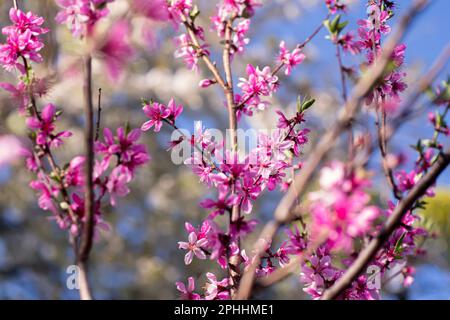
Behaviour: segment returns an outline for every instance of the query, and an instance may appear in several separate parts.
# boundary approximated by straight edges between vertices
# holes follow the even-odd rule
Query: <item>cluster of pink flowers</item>
[[[280,51],[279,55],[278,60],[286,66],[285,71],[285,75],[290,75],[291,72],[293,67],[301,63],[305,59],[305,55],[303,54],[299,48],[296,48],[291,52],[287,49],[284,41],[283,40],[280,44]]]
[[[328,167],[322,169],[319,182],[321,187],[320,191],[313,192],[309,194],[310,206],[310,210],[312,218],[311,227],[311,238],[315,241],[320,241],[325,238],[329,249],[341,249],[347,252],[352,250],[353,240],[369,232],[375,219],[380,216],[381,212],[376,206],[369,205],[370,197],[365,189],[370,186],[370,182],[367,178],[359,176],[356,172],[348,172],[342,162],[334,162]]]
[[[240,78],[238,86],[242,91],[242,95],[237,95],[235,99],[240,107],[242,104],[242,109],[238,110],[243,113],[250,116],[253,114],[254,109],[263,110],[269,105],[269,102],[261,99],[263,97],[271,96],[275,92],[278,87],[278,77],[273,74],[269,66],[264,67],[262,70],[249,64],[246,69],[248,78]]]
[[[159,132],[162,126],[163,122],[169,123],[171,126],[175,125],[176,118],[181,114],[183,110],[183,106],[176,104],[173,98],[169,101],[167,106],[160,103],[155,102],[151,103],[144,103],[143,110],[147,117],[151,118],[141,126],[141,131],[146,131],[153,127],[154,127],[154,132]]]
[[[246,37],[250,26],[250,17],[254,15],[255,8],[261,5],[258,1],[252,0],[227,0],[218,4],[216,15],[211,17],[212,24],[212,30],[215,30],[220,38],[224,38],[227,21],[231,19],[232,23],[237,19],[241,19],[234,28],[235,33],[232,39],[231,48],[231,55],[236,52],[243,53],[245,45],[249,44],[249,38]]]
[[[294,156],[300,156],[302,147],[307,141],[308,129],[302,128],[305,108],[300,107],[293,117],[288,117],[279,110],[278,113],[280,117],[278,127],[269,134],[262,133],[258,136],[257,145],[245,158],[240,158],[237,153],[223,149],[225,143],[213,140],[206,129],[199,128],[191,137],[183,136],[178,140],[171,142],[173,146],[183,143],[188,143],[197,147],[190,158],[185,161],[199,177],[204,184],[217,190],[217,198],[205,198],[200,204],[204,208],[212,211],[197,231],[190,223],[186,223],[187,241],[179,242],[179,248],[185,250],[185,264],[190,264],[194,257],[202,260],[208,258],[216,261],[222,269],[228,268],[228,259],[232,256],[237,256],[248,265],[248,258],[245,254],[245,250],[240,250],[238,241],[254,230],[259,221],[242,216],[236,221],[231,223],[228,231],[222,230],[214,220],[225,214],[231,214],[233,206],[238,205],[243,212],[249,215],[252,211],[254,203],[261,195],[265,189],[271,191],[279,187],[285,191],[290,183],[292,173],[300,169],[302,164],[294,161]],[[141,128],[144,132],[154,126],[154,131],[159,131],[163,122],[177,129],[175,121],[183,108],[171,100],[167,107],[159,103],[146,103],[143,110],[150,119]],[[287,252],[282,248],[275,253],[271,253],[268,247],[268,257],[258,270],[258,274],[267,274],[274,270],[270,263],[270,259],[280,259],[287,262]],[[184,297],[201,298],[197,294],[191,295],[186,287],[178,283],[178,287]],[[216,298],[223,298],[229,295],[219,293]],[[205,299],[211,298],[210,293],[205,293]],[[218,288],[226,288],[224,281]],[[314,101],[308,100],[310,106]]]
[[[266,100],[263,100],[262,97],[270,97],[277,90],[279,83],[276,73],[280,68],[284,66],[286,75],[290,75],[292,71],[293,67],[303,62],[305,56],[298,47],[291,51],[287,49],[284,40],[280,44],[280,50],[277,59],[280,65],[277,69],[273,70],[268,66],[265,66],[261,71],[259,68],[249,64],[246,69],[248,78],[240,78],[238,86],[242,90],[241,94],[236,94],[235,99],[237,106],[237,115],[239,120],[242,114],[250,116],[253,115],[254,110],[265,110],[270,103]]]
[[[393,1],[382,1],[378,4],[369,4],[367,9],[368,19],[358,21],[359,27],[358,32],[359,38],[357,45],[360,51],[366,52],[366,59],[368,65],[372,64],[381,54],[381,43],[382,37],[390,33],[391,29],[387,22],[393,15]],[[394,64],[393,70],[384,78],[382,83],[367,97],[366,102],[368,105],[373,101],[380,103],[390,100],[396,101],[400,100],[399,94],[404,91],[407,87],[403,79],[406,74],[401,70],[404,60],[404,56],[406,48],[406,44],[399,44],[395,49],[391,58]]]
[[[45,107],[42,112],[42,120],[38,121],[34,118],[28,118],[27,123],[36,136],[36,144],[42,151],[38,153],[29,153],[27,160],[28,168],[37,173],[37,179],[31,182],[30,186],[40,193],[39,204],[41,209],[51,211],[59,226],[64,229],[70,229],[71,233],[76,236],[79,234],[80,224],[85,222],[84,193],[85,179],[84,174],[85,156],[76,156],[62,169],[55,169],[48,175],[42,170],[43,164],[43,158],[49,155],[54,147],[62,144],[62,132],[66,138],[72,134],[67,131],[54,133],[54,118],[55,107],[50,104]],[[104,142],[96,141],[95,152],[100,158],[96,160],[94,169],[95,217],[95,222],[98,227],[106,228],[106,224],[102,220],[100,208],[104,197],[109,196],[111,206],[116,206],[116,198],[126,196],[129,192],[128,185],[134,176],[135,170],[149,161],[149,156],[144,145],[136,143],[140,133],[136,128],[127,134],[124,128],[118,128],[116,138],[109,129],[104,128]],[[61,214],[61,208],[65,212],[69,214]]]
[[[80,228],[86,219],[84,204],[85,172],[84,168],[86,160],[84,156],[76,156],[64,166],[58,166],[52,152],[64,143],[64,139],[73,136],[69,130],[56,131],[56,122],[61,113],[52,103],[46,105],[39,111],[36,98],[43,95],[47,92],[47,87],[44,79],[38,79],[32,74],[28,59],[39,62],[43,59],[36,53],[44,46],[37,37],[49,30],[41,27],[45,20],[30,13],[25,14],[19,10],[11,9],[10,15],[13,25],[3,28],[3,33],[8,35],[6,46],[12,47],[13,40],[17,38],[21,39],[14,54],[15,59],[22,58],[24,65],[14,62],[12,58],[6,62],[7,66],[17,66],[26,76],[21,78],[17,86],[7,83],[2,83],[1,87],[10,92],[12,96],[19,102],[19,110],[27,109],[26,124],[30,131],[33,148],[22,152],[25,157],[28,169],[37,174],[37,178],[30,183],[30,187],[39,192],[38,206],[44,210],[50,211],[60,227],[69,230],[75,237],[80,234]],[[97,141],[95,147],[95,153],[97,157],[93,174],[94,182],[94,220],[97,227],[106,227],[102,220],[100,208],[103,200],[108,195],[111,205],[116,205],[116,198],[125,196],[129,192],[128,185],[134,176],[136,169],[148,162],[150,158],[144,145],[136,143],[141,133],[137,129],[129,131],[123,128],[117,129],[117,136],[113,135],[109,129],[104,128],[104,141]],[[103,7],[106,1],[93,1],[98,8]],[[30,70],[24,70],[25,64]],[[66,1],[61,3],[70,4]]]
[[[17,9],[11,8],[9,12],[10,21],[14,24],[3,28],[2,29],[2,33],[7,36],[5,44],[0,45],[0,62],[6,70],[10,71],[16,67],[23,74],[27,72],[23,59],[28,59],[35,62],[42,62],[42,57],[39,52],[44,46],[39,36],[48,32],[48,29],[42,27],[44,19],[35,15],[31,12],[25,13]]]
[[[75,37],[90,35],[94,26],[98,20],[106,16],[110,12],[105,5],[115,0],[56,0],[56,4],[62,8],[56,17],[56,21],[61,24],[66,24]]]

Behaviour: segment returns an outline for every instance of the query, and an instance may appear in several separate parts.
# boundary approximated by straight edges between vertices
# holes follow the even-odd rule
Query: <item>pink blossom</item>
[[[287,248],[286,248],[288,253],[291,254],[299,254],[303,252],[306,248],[307,246],[306,237],[306,233],[301,233],[297,226],[295,226],[293,231],[290,229],[287,230],[286,233],[289,238],[289,242]]]
[[[58,190],[52,186],[50,181],[48,177],[41,173],[38,173],[37,180],[31,181],[30,183],[30,187],[35,190],[41,193],[38,200],[39,207],[44,210],[48,210],[54,213],[57,213],[57,209],[53,201],[53,197],[56,197],[58,194]]]
[[[285,68],[285,73],[286,75],[290,75],[292,68],[301,63],[305,59],[305,55],[303,54],[299,48],[296,48],[291,52],[286,48],[285,43],[286,42],[282,41],[279,46],[280,48],[279,56],[278,57],[278,61],[279,61],[285,65],[286,69]]]
[[[132,180],[132,175],[130,171],[125,165],[120,165],[114,168],[108,178],[106,186],[110,196],[110,202],[112,206],[116,206],[116,196],[122,197],[126,196],[129,192],[128,183]]]
[[[322,241],[326,240],[331,249],[343,249],[347,251],[351,250],[354,238],[363,235],[372,229],[372,225],[375,220],[381,213],[377,207],[368,205],[370,198],[364,189],[370,183],[365,179],[361,178],[353,174],[348,175],[342,163],[334,162],[331,166],[323,169],[320,177],[321,191],[314,192],[309,195],[312,202],[310,208],[313,219],[311,234],[312,238]]]
[[[226,278],[218,282],[216,276],[212,273],[209,272],[205,274],[209,281],[206,285],[205,288],[206,289],[205,298],[207,300],[227,300],[230,298],[230,294],[228,288],[229,284],[229,280],[230,279]]]
[[[136,143],[140,136],[140,131],[137,129],[133,129],[128,132],[122,127],[117,128],[117,135],[115,138],[109,128],[105,128],[103,134],[104,138],[104,142],[96,141],[95,146],[95,151],[104,156],[100,164],[102,172],[108,169],[112,157],[117,156],[119,163],[127,167],[131,174],[133,174],[136,168],[146,163],[150,160],[150,157],[146,150],[145,145]]]
[[[188,34],[183,34],[173,39],[177,48],[174,54],[175,58],[182,58],[187,66],[190,70],[198,71],[198,62],[201,55],[209,55],[208,46],[204,44],[199,48],[195,48],[192,44],[192,40]]]
[[[188,15],[190,10],[192,7],[192,0],[169,0],[168,7],[169,14],[169,18],[175,23],[177,24],[181,22],[182,20],[182,16],[187,15]]]
[[[203,249],[207,244],[208,240],[205,238],[198,239],[197,235],[195,231],[191,231],[193,232],[190,232],[188,238],[188,242],[178,242],[179,248],[180,249],[188,250],[188,251],[185,256],[184,261],[186,265],[188,265],[192,262],[194,255],[199,259],[206,259],[206,255]]]
[[[29,102],[29,96],[27,90],[27,86],[21,81],[15,86],[12,84],[4,82],[0,83],[0,88],[1,88],[9,92],[12,101],[17,104],[20,113],[23,113],[25,109]]]
[[[114,81],[119,79],[123,69],[133,58],[135,52],[130,42],[131,32],[131,27],[129,22],[125,20],[119,20],[112,25],[107,32],[101,47],[99,48],[99,52],[102,56],[108,72],[109,77]]]
[[[154,0],[150,1],[146,0],[132,0],[131,5],[133,9],[136,13],[147,17],[154,20],[161,21],[165,21],[169,19],[168,5],[166,0]]]
[[[200,300],[200,295],[196,293],[192,292],[195,290],[195,281],[193,277],[189,277],[188,279],[188,283],[187,287],[184,283],[180,282],[175,282],[178,291],[181,292],[181,299],[184,300]]]
[[[55,19],[58,23],[67,25],[72,33],[74,37],[91,35],[94,26],[98,20],[106,16],[110,12],[105,5],[115,0],[56,0],[57,5],[61,8]]]
[[[419,178],[414,170],[408,173],[402,170],[396,172],[395,175],[397,182],[398,188],[402,191],[404,192],[409,190],[413,188]]]
[[[348,32],[343,35],[340,36],[338,40],[339,45],[341,45],[344,51],[349,53],[353,55],[360,53],[360,47],[358,42],[354,40],[354,36],[352,32]]]
[[[199,82],[199,87],[204,88],[206,88],[216,83],[216,81],[211,79],[204,79]]]
[[[47,104],[43,109],[39,119],[38,116],[27,118],[27,126],[31,129],[36,130],[37,133],[36,138],[36,144],[43,146],[50,144],[52,147],[56,147],[61,146],[62,142],[61,138],[65,138],[69,137],[73,134],[68,131],[62,131],[58,133],[54,133],[55,127],[54,123],[56,114],[56,107],[52,104]]]
[[[242,53],[244,50],[245,45],[246,45],[250,42],[249,38],[246,38],[246,33],[247,35],[250,25],[250,19],[245,19],[237,24],[235,33],[233,36],[233,43],[234,47],[238,53]],[[235,50],[234,49],[230,52],[233,54]]]
[[[171,115],[171,111],[162,104],[155,102],[154,103],[145,105],[143,108],[144,113],[151,119],[142,125],[141,130],[146,131],[154,126],[154,132],[159,132],[162,126],[162,122],[166,119]]]
[[[233,194],[232,195],[228,195],[225,193],[219,193],[218,199],[216,201],[211,199],[206,199],[201,202],[200,201],[200,206],[207,209],[214,209],[214,211],[210,214],[209,218],[213,219],[214,218],[218,215],[223,215],[226,210],[228,211],[231,210],[232,206],[233,206],[239,203],[239,197]]]
[[[310,294],[313,293],[313,297],[316,298],[320,297],[326,287],[325,288],[326,283],[334,280],[339,275],[338,271],[332,264],[331,257],[327,253],[323,254],[317,254],[313,255],[302,265],[301,280],[305,285],[304,291]]]
[[[342,0],[325,0],[325,3],[328,9],[331,14],[335,14],[337,11],[342,10],[340,11],[345,11],[347,7],[345,7],[347,6],[340,1]]]
[[[69,166],[64,177],[64,179],[66,186],[83,186],[85,181],[84,176],[83,167],[84,169],[85,157],[83,156],[77,156],[70,161]]]
[[[248,104],[252,107],[262,110],[266,108],[268,102],[260,100],[260,96],[270,96],[276,91],[278,84],[278,78],[271,73],[270,67],[266,66],[261,71],[258,67],[256,68],[249,64],[246,69],[248,75],[248,79],[240,78],[239,81],[238,87],[240,87],[242,91],[242,99],[248,100]]]
[[[6,44],[0,45],[0,62],[6,70],[10,71],[15,67],[19,69],[19,72],[26,73],[25,67],[19,59],[22,57],[38,63],[43,61],[39,51],[43,48],[44,44],[40,41],[39,36],[48,32],[48,29],[40,27],[44,22],[43,18],[34,15],[30,12],[26,13],[26,14],[19,10],[11,8],[9,14],[10,18],[14,25],[4,27],[1,32],[6,35],[7,35]]]

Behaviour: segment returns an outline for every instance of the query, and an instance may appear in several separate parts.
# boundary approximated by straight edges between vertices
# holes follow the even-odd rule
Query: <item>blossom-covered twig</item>
[[[383,75],[393,53],[395,48],[412,22],[415,16],[424,9],[428,2],[427,0],[417,0],[401,19],[396,30],[384,45],[381,57],[364,74],[355,86],[345,106],[341,111],[335,124],[324,134],[310,154],[304,164],[302,170],[295,178],[288,191],[282,199],[276,209],[274,214],[274,218],[266,224],[261,233],[258,239],[266,239],[267,242],[273,239],[279,227],[289,220],[292,206],[296,202],[298,195],[302,193],[310,181],[321,161],[333,146],[335,141],[342,131],[345,130],[355,115],[364,99],[377,82]],[[244,274],[242,278],[237,296],[238,299],[248,299],[251,293],[255,277],[255,271],[261,256],[265,249],[260,242],[256,243],[254,251],[254,257],[250,266]]]
[[[437,160],[430,170],[422,177],[410,191],[398,204],[380,232],[361,252],[356,260],[351,265],[340,279],[330,288],[323,293],[321,299],[326,300],[330,300],[338,297],[367,266],[382,246],[392,233],[399,225],[406,212],[423,196],[430,186],[432,186],[441,173],[447,168],[450,163],[450,149],[440,154]]]

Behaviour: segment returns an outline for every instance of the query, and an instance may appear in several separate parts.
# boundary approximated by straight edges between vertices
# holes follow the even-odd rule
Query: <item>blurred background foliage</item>
[[[195,260],[188,268],[183,263],[183,252],[177,249],[177,241],[185,239],[184,222],[190,221],[197,225],[207,214],[197,203],[210,193],[186,167],[173,164],[167,149],[171,131],[164,127],[160,134],[145,133],[140,140],[147,145],[152,157],[151,163],[139,172],[132,184],[130,194],[115,208],[103,207],[104,216],[111,226],[111,231],[103,233],[92,251],[90,274],[94,295],[98,299],[172,299],[177,297],[174,282],[192,275],[201,287],[205,281],[205,272],[212,269],[219,270],[214,263]],[[202,120],[206,127],[226,129],[226,111],[219,89],[198,90],[198,82],[208,74],[204,69],[197,74],[186,69],[182,62],[173,58],[174,45],[172,39],[175,33],[169,24],[148,20],[129,12],[128,0],[116,0],[110,7],[112,12],[98,27],[98,40],[104,37],[113,22],[126,15],[133,25],[133,42],[136,52],[120,81],[109,81],[99,55],[94,61],[94,88],[102,88],[102,126],[114,129],[127,123],[136,128],[145,122],[140,103],[141,97],[166,102],[172,97],[185,106],[181,127],[192,130],[194,120]],[[37,205],[36,194],[27,186],[33,177],[25,168],[22,160],[14,164],[0,166],[0,298],[50,299],[54,298],[77,299],[79,294],[66,288],[66,268],[74,262],[66,232],[60,230]],[[63,164],[82,152],[83,115],[80,59],[83,43],[72,38],[66,27],[56,25],[54,19],[57,9],[53,0],[18,1],[23,6],[44,16],[51,31],[45,37],[44,64],[34,66],[37,77],[47,77],[51,86],[48,94],[38,101],[41,106],[50,101],[64,111],[58,125],[75,133],[57,153],[58,161]],[[275,107],[240,122],[246,128],[273,128],[276,124],[275,109],[294,110],[297,94],[313,96],[317,102],[307,120],[312,143],[334,119],[342,103],[339,92],[338,71],[333,48],[322,33],[304,49],[308,59],[288,78],[280,76],[284,85],[272,100]],[[281,38],[291,47],[305,39],[327,14],[321,0],[266,0],[253,19],[250,34],[251,42],[245,55],[234,58],[235,79],[244,74],[246,64],[272,65]],[[450,221],[450,175],[447,170],[441,179],[441,187],[424,212],[424,220],[440,235],[424,245],[430,253],[414,262],[418,267],[417,279],[409,290],[401,290],[394,280],[386,289],[385,298],[450,298]],[[407,55],[408,84],[412,83],[431,63],[448,41],[448,35],[440,32],[449,28],[446,12],[450,12],[450,1],[437,0],[415,26],[406,40],[410,46]],[[24,121],[5,92],[0,91],[0,135],[13,133],[27,142]],[[431,129],[423,125],[426,115],[421,114],[418,119],[404,126],[392,143],[391,149],[411,156],[407,146],[420,136],[430,135]],[[304,298],[297,276],[293,275],[277,285],[257,294],[257,298],[298,299]],[[375,173],[374,200],[385,206],[389,192],[380,169],[379,158],[376,154],[368,166]],[[254,209],[256,219],[267,221],[281,196],[277,191],[264,196]],[[364,1],[349,1],[349,29],[356,29],[356,19],[365,15]],[[200,23],[206,30],[209,25],[208,17],[214,8],[215,1],[198,1],[202,12]],[[356,131],[373,127],[374,117],[365,109],[357,120]],[[9,24],[8,11],[13,1],[1,0],[0,5],[0,22],[2,27]],[[344,158],[346,153],[346,139],[342,139],[331,157]],[[14,82],[15,75],[1,72],[0,81]],[[345,57],[345,65],[358,66],[358,58]],[[400,14],[411,1],[397,1]],[[213,34],[206,36],[213,46],[219,44]],[[254,235],[243,245],[249,250],[254,240]],[[142,29],[151,36],[144,41]],[[284,237],[280,232],[278,242]],[[221,54],[213,51],[213,57]]]

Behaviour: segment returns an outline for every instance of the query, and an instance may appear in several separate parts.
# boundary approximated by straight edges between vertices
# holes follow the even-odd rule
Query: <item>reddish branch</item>
[[[93,167],[94,165],[94,121],[92,95],[92,59],[89,54],[85,59],[84,64],[85,68],[84,73],[84,83],[83,87],[85,100],[84,105],[85,116],[86,120],[85,135],[86,162],[85,169],[85,220],[77,260],[82,275],[80,277],[80,295],[83,300],[92,298],[87,279],[87,263],[93,242],[95,220],[94,203]]]

